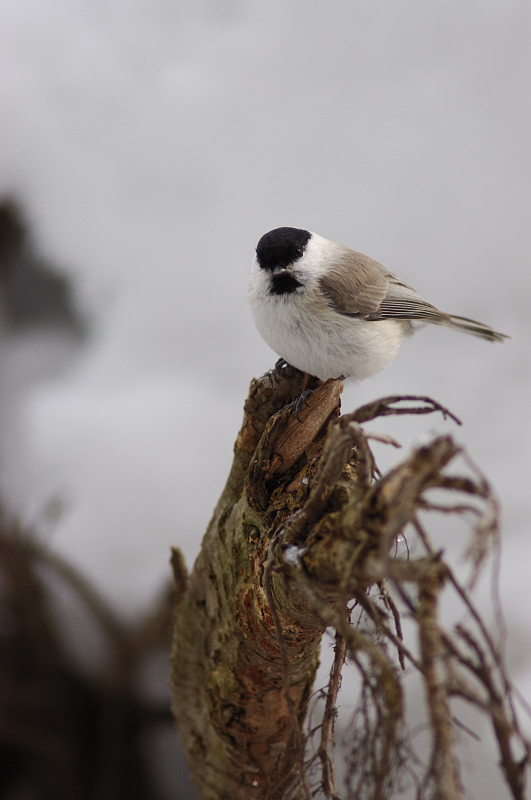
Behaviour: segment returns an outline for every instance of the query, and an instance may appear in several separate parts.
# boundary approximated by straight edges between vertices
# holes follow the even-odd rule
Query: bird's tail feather
[[[496,341],[501,342],[510,337],[493,329],[489,326],[468,318],[455,315],[449,315],[439,320],[429,320],[434,323],[465,332],[483,339],[494,342]]]

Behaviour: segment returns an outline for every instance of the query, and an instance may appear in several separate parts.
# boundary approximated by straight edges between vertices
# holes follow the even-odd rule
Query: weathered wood
[[[278,374],[253,382],[245,408],[245,420],[237,439],[233,467],[204,539],[201,551],[176,611],[172,667],[172,683],[175,715],[201,800],[226,798],[231,800],[283,796],[286,779],[293,773],[294,752],[300,745],[300,730],[317,667],[323,624],[300,592],[287,584],[284,575],[274,575],[272,584],[289,664],[289,702],[278,639],[264,586],[264,565],[269,547],[288,517],[304,502],[310,487],[304,482],[294,486],[291,474],[271,483],[274,474],[286,473],[314,440],[329,417],[337,414],[339,387],[330,385],[318,389],[301,411],[301,423],[285,408],[271,421],[272,412],[297,395],[302,383],[300,374]],[[271,507],[262,507],[270,491],[276,496]],[[260,479],[247,477],[252,456],[255,461],[249,472],[261,472]],[[312,418],[310,435],[304,421]]]
[[[343,656],[356,666],[364,688],[359,711],[364,727],[352,733],[349,775],[350,796],[389,798],[408,753],[403,746],[404,696],[401,671],[407,661],[423,680],[431,729],[431,753],[424,776],[418,779],[430,798],[460,800],[463,796],[456,754],[451,698],[456,694],[492,716],[504,771],[514,798],[522,800],[530,749],[519,731],[510,696],[497,690],[497,682],[509,688],[502,660],[469,597],[421,526],[416,512],[431,507],[424,493],[434,487],[453,496],[458,492],[486,506],[472,509],[478,520],[470,560],[476,575],[497,536],[496,504],[483,478],[451,475],[443,471],[461,451],[450,436],[439,436],[413,449],[401,463],[383,477],[379,476],[361,424],[384,414],[448,412],[427,397],[385,398],[339,417],[340,381],[318,385],[296,415],[289,403],[303,391],[303,375],[285,369],[252,382],[227,484],[217,505],[192,572],[187,578],[178,551],[173,554],[177,593],[172,652],[171,679],[174,713],[199,800],[309,800],[316,786],[305,767],[304,722],[318,662],[321,638],[325,627],[335,628],[340,658],[332,670],[318,755],[321,768],[320,786],[325,798],[336,800],[333,760],[333,720]],[[449,633],[439,624],[438,605],[444,586],[452,585],[477,626],[477,634]],[[385,584],[390,583],[419,631],[419,656],[402,639],[399,611]],[[417,532],[422,551],[413,558],[396,557],[396,540],[407,524]],[[367,631],[351,625],[347,606],[353,599],[366,618]],[[472,507],[466,503],[442,508],[448,514],[461,515]],[[520,765],[511,747],[513,736],[526,754]],[[457,679],[464,669],[476,686]],[[462,641],[473,650],[474,659],[463,653]],[[450,663],[444,676],[438,667]]]

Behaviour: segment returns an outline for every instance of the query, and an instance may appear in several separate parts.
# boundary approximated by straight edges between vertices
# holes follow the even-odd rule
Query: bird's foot
[[[276,375],[283,371],[286,373],[287,377],[291,377],[295,373],[296,369],[291,365],[283,358],[279,358],[275,364],[272,372]]]
[[[307,400],[311,395],[315,389],[306,388],[302,393],[293,403],[293,409],[295,413],[296,418],[299,422],[303,422],[300,418],[300,414],[302,410],[304,405],[309,406]]]
[[[309,407],[308,399],[313,393],[318,386],[323,385],[323,383],[306,372],[302,394],[292,403],[296,418],[300,422],[302,422],[300,415],[304,406]],[[344,382],[344,376],[339,376],[338,378],[325,381],[325,383]],[[314,385],[310,388],[309,384],[313,384]]]

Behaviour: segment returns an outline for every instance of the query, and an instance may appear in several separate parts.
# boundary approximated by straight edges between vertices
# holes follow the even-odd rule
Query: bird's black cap
[[[257,260],[261,268],[272,270],[276,267],[286,267],[301,257],[312,234],[307,230],[288,227],[282,227],[270,231],[262,236],[256,248]]]

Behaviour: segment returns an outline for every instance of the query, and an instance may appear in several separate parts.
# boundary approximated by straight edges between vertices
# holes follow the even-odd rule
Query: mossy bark
[[[272,544],[287,521],[307,500],[319,459],[323,430],[330,416],[337,416],[340,387],[336,382],[319,388],[300,412],[300,421],[284,406],[302,390],[302,376],[282,373],[253,382],[246,405],[244,422],[236,442],[232,469],[203,541],[202,548],[177,605],[175,615],[171,679],[176,720],[200,799],[205,800],[282,797],[292,777],[301,741],[300,733],[317,666],[323,623],[300,590],[281,572],[271,574],[271,589],[279,617],[289,674],[283,675],[283,659],[264,581],[264,566]],[[295,435],[286,437],[286,428],[291,425]],[[313,447],[310,459],[303,454]]]

